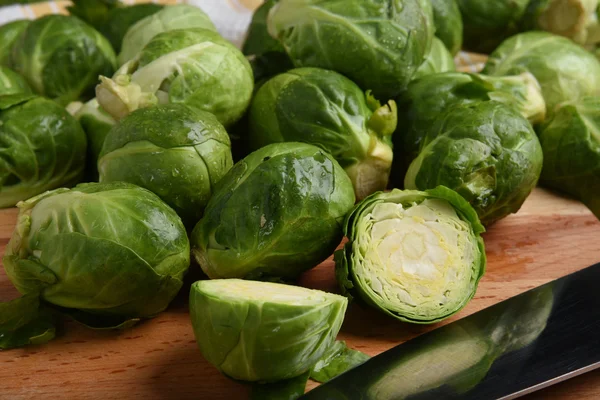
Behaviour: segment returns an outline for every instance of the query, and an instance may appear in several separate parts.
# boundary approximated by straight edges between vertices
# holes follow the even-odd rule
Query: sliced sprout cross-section
[[[200,349],[205,358],[225,374],[233,378],[248,381],[272,382],[295,377],[308,371],[333,344],[343,321],[348,300],[342,296],[315,290],[273,283],[230,279],[220,280],[198,281],[192,285],[190,292],[190,311],[193,329]]]
[[[358,204],[345,221],[345,233],[349,240],[344,249],[335,252],[336,275],[342,288],[350,294],[357,294],[369,304],[400,320],[417,323],[433,323],[448,317],[462,309],[474,294],[479,280],[485,269],[485,254],[483,241],[480,235],[484,230],[473,208],[457,193],[443,186],[423,192],[407,190],[373,194]]]

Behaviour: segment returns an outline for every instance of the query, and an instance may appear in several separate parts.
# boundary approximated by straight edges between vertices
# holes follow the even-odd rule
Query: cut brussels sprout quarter
[[[304,271],[316,266],[330,255],[342,239],[342,221],[355,202],[352,184],[348,176],[333,157],[318,147],[302,143],[287,142],[269,145],[252,153],[236,164],[218,184],[206,208],[204,216],[194,229],[192,236],[193,254],[205,273],[211,278],[247,278],[251,279],[272,278],[294,279]]]
[[[31,22],[30,20],[17,20],[0,26],[0,66],[5,66],[12,67],[12,62],[11,58],[14,44],[18,38]]]
[[[428,75],[446,72],[451,72],[457,70],[452,56],[440,39],[436,37],[433,40],[431,48],[424,61],[418,69],[413,77],[415,79]]]
[[[122,65],[131,60],[158,34],[169,31],[179,29],[201,28],[210,30],[216,32],[216,28],[210,19],[200,8],[191,5],[181,4],[165,7],[161,10],[150,15],[138,21],[126,31],[121,43],[121,50],[118,56],[119,65]]]
[[[396,189],[387,193],[376,193],[368,197],[356,206],[346,219],[344,229],[349,241],[344,248],[335,252],[336,276],[343,291],[351,295],[357,295],[372,306],[395,318],[412,323],[432,323],[440,321],[454,314],[464,307],[474,294],[479,280],[484,272],[486,261],[483,240],[480,235],[484,230],[474,209],[457,193],[443,186],[422,192],[409,190],[401,191]]]
[[[376,97],[384,101],[397,95],[404,89],[428,53],[434,33],[433,11],[430,0],[350,0],[279,0],[271,10],[267,20],[269,33],[281,42],[296,67],[317,67],[333,70],[346,76],[355,82],[364,90],[372,90]]]
[[[541,87],[550,116],[557,105],[563,102],[578,100],[583,97],[600,95],[600,62],[589,52],[566,38],[544,32],[526,32],[512,37],[503,42],[490,56],[482,73],[494,76],[504,76],[528,72],[535,76]]]
[[[48,190],[76,184],[82,178],[85,166],[86,144],[86,137],[79,123],[63,108],[53,101],[32,95],[20,93],[0,97],[0,171],[0,207],[10,207],[24,200]]]
[[[448,187],[459,193],[474,207],[483,223],[487,225],[518,211],[537,183],[540,176],[543,163],[542,150],[538,139],[530,123],[514,109],[496,101],[488,101],[451,107],[437,119],[422,139],[418,157],[412,161],[405,178],[404,185],[406,189],[432,189],[440,185]]]
[[[575,42],[582,45],[593,45],[600,42],[600,28],[598,16],[599,0],[531,0],[527,8],[527,10],[522,22],[523,30],[541,30],[546,31],[569,38]]]
[[[225,129],[212,114],[180,104],[168,104],[137,110],[119,122],[106,136],[98,164],[101,182],[123,181],[135,184],[154,192],[177,212],[187,226],[191,228],[199,221],[217,182],[227,173],[233,164],[229,137]]]
[[[30,94],[32,93],[31,89],[24,78],[22,76],[10,69],[1,65],[0,66],[0,96],[16,94]]]
[[[140,108],[158,104],[173,103],[183,103],[214,114],[226,128],[241,118],[250,102],[253,90],[253,79],[251,67],[241,52],[230,43],[215,32],[206,29],[196,28],[184,30],[172,30],[156,35],[133,60],[120,68],[112,79],[101,77],[101,83],[96,87],[97,100],[102,107],[117,120]]]
[[[589,97],[576,102],[562,105],[553,117],[539,130],[539,137],[544,155],[544,165],[541,178],[542,184],[548,187],[560,190],[576,197],[583,201],[600,220],[600,97]]]
[[[197,342],[204,357],[222,372],[232,378],[247,381],[271,382],[295,377],[306,372],[331,348],[342,324],[347,304],[345,297],[320,291],[274,283],[228,279],[195,282],[191,287],[189,304],[192,324]]]
[[[272,78],[261,87],[254,98],[249,113],[249,142],[252,148],[257,149],[269,144],[279,142],[306,142],[320,147],[332,154],[349,175],[354,186],[356,197],[361,199],[374,192],[386,188],[393,157],[391,136],[396,128],[397,117],[395,103],[391,101],[383,106],[368,93],[366,94],[354,83],[336,72],[314,68],[298,68]]]
[[[53,99],[63,106],[82,97],[93,97],[93,90],[99,75],[110,75],[116,67],[116,58],[109,41],[93,28],[75,17],[60,15],[48,15],[31,22],[15,43],[13,52],[12,63],[16,71],[22,74],[37,93]]]
[[[151,192],[133,185],[124,183],[107,184],[92,183],[79,185],[72,189],[57,189],[32,198],[19,204],[19,215],[16,228],[7,247],[3,262],[8,277],[23,295],[39,295],[45,302],[60,307],[75,318],[101,328],[105,317],[111,317],[111,323],[119,320],[114,326],[127,319],[151,317],[164,310],[182,286],[182,278],[189,265],[189,244],[184,227],[176,213]]]

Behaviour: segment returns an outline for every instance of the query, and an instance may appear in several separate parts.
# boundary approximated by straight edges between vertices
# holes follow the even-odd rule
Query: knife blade
[[[307,400],[372,400],[509,399],[518,397],[600,367],[600,264],[596,264],[509,299],[464,318],[441,327],[375,356],[363,364],[314,389],[300,398]]]

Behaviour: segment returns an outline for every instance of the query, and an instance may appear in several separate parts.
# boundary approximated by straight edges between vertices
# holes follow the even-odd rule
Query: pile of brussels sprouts
[[[203,356],[233,379],[255,382],[255,398],[294,398],[303,393],[307,378],[324,382],[369,358],[335,341],[350,298],[355,297],[397,320],[422,324],[436,323],[460,311],[473,296],[485,269],[484,228],[518,210],[538,182],[579,198],[600,218],[600,64],[591,51],[600,40],[596,1],[356,0],[268,0],[256,10],[242,51],[221,37],[206,14],[193,6],[123,5],[111,0],[75,1],[68,16],[54,15],[31,21],[16,21],[0,27],[0,207],[19,206],[18,222],[3,259],[6,273],[23,297],[0,305],[0,349],[40,343],[53,339],[58,320],[65,315],[93,328],[124,328],[162,312],[180,290],[192,260],[210,279],[192,283],[189,302],[192,324]],[[344,296],[293,286],[302,273],[320,264],[334,252],[345,235],[347,242],[335,254],[335,275]],[[468,49],[492,51],[482,74],[456,72],[453,57],[464,45]]]

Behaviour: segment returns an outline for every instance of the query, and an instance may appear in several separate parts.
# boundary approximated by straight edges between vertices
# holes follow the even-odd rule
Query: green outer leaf
[[[376,97],[386,100],[397,95],[405,88],[415,71],[422,63],[429,50],[434,31],[432,6],[429,0],[406,0],[401,2],[393,0],[372,0],[353,2],[342,0],[323,1],[317,0],[281,0],[272,8],[267,22],[269,33],[280,41],[283,45],[296,67],[316,67],[333,70],[346,76],[355,82],[364,90],[372,90]]]
[[[12,70],[4,66],[0,65],[0,96],[4,96],[9,95],[22,93],[25,94],[31,94],[32,90],[31,89],[24,78]]]
[[[547,123],[539,131],[540,142],[544,153],[544,167],[542,171],[541,181],[543,185],[571,194],[584,202],[600,220],[600,99],[596,97],[589,97],[576,102],[563,105]]]
[[[341,341],[336,341],[329,351],[313,366],[310,372],[310,378],[320,383],[324,383],[361,364],[367,361],[371,357],[361,352],[348,348],[345,342]]]
[[[479,281],[485,272],[486,258],[484,242],[480,235],[486,230],[480,222],[475,211],[468,202],[457,193],[445,187],[441,186],[434,189],[419,191],[407,190],[403,191],[396,189],[386,193],[382,192],[375,193],[358,203],[347,216],[344,223],[344,233],[348,240],[344,248],[336,251],[334,258],[336,265],[336,278],[343,293],[351,298],[358,296],[368,304],[384,313],[402,321],[420,324],[428,324],[438,322],[460,311],[471,299],[474,295]],[[426,319],[416,319],[408,317],[381,307],[359,276],[356,275],[354,265],[359,262],[363,252],[357,239],[365,233],[358,228],[361,218],[367,217],[376,204],[384,202],[402,203],[419,202],[427,198],[442,199],[451,204],[461,219],[470,223],[472,227],[480,254],[480,258],[474,267],[473,285],[471,293],[466,293],[461,303],[455,310],[443,315],[439,315]]]
[[[233,164],[229,137],[225,129],[212,114],[180,104],[168,104],[137,110],[122,120],[107,134],[98,164],[101,182],[123,181],[135,184],[152,191],[175,210],[190,229],[199,221],[217,183],[231,168]]]
[[[190,291],[190,315],[195,336],[204,358],[229,377],[250,382],[275,382],[305,374],[333,344],[342,324],[347,306],[347,299],[342,296],[316,290],[273,283],[231,279],[198,281],[192,284]]]
[[[530,0],[496,0],[492,1],[470,0],[456,0],[461,12],[464,29],[464,47],[468,50],[484,53],[488,53],[495,49],[503,40],[518,32],[518,25],[526,10],[528,4]]]
[[[309,372],[308,372],[291,379],[268,384],[253,384],[251,391],[250,400],[295,400],[302,396],[305,392],[306,385],[309,377]]]
[[[528,32],[513,36],[505,41],[491,54],[483,71],[484,75],[503,76],[529,72],[534,75],[541,87],[544,98],[546,102],[549,116],[553,112],[558,104],[569,101],[574,101],[583,97],[600,95],[600,62],[589,52],[565,38],[543,32]]]
[[[414,74],[413,79],[416,79],[427,75],[439,73],[456,71],[456,66],[454,62],[454,59],[441,40],[436,37],[433,39],[431,48],[424,61]]]
[[[537,183],[540,175],[543,163],[542,150],[537,137],[529,122],[512,108],[494,101],[488,101],[452,107],[445,113],[440,115],[423,138],[419,155],[411,164],[405,178],[405,188],[410,189],[429,189],[441,185],[453,189],[469,201],[477,212],[483,224],[488,225],[518,211]]]
[[[115,8],[109,11],[106,17],[106,21],[99,29],[102,34],[108,39],[116,53],[120,53],[121,49],[122,41],[129,28],[140,20],[149,16],[163,9],[164,5],[151,3],[142,3],[140,4],[134,4]]]
[[[218,184],[206,208],[204,217],[195,227],[192,236],[193,254],[206,274],[212,278],[257,278],[270,277],[295,278],[302,272],[317,265],[330,255],[341,240],[341,222],[354,203],[354,192],[349,178],[336,161],[327,153],[312,145],[289,142],[269,145],[251,154],[236,164]]]
[[[41,304],[38,294],[26,295],[8,302],[0,302],[0,349],[4,350],[34,344],[42,344],[51,340],[55,337],[56,325],[56,319],[54,313]]]
[[[196,28],[201,28],[216,32],[216,28],[206,13],[199,8],[191,5],[183,4],[165,6],[163,9],[148,16],[138,21],[128,29],[121,43],[121,50],[118,56],[119,65],[122,65],[131,60],[158,34],[174,30]]]
[[[22,74],[37,93],[53,99],[61,105],[65,105],[82,97],[91,96],[99,75],[111,75],[116,66],[115,54],[106,38],[90,26],[75,17],[60,15],[48,15],[31,22],[15,44],[15,49],[13,53],[13,64],[18,72]]]
[[[0,104],[0,157],[0,207],[8,207],[48,190],[63,186],[70,186],[75,184],[82,178],[85,162],[86,140],[85,135],[78,122],[66,110],[50,100],[25,94],[18,94],[10,96],[0,96],[0,103],[7,101],[4,105]]]
[[[189,244],[184,227],[175,212],[149,191],[126,183],[100,184],[80,184],[71,190],[60,189],[42,194],[19,204],[20,211],[17,226],[9,243],[3,260],[7,276],[22,294],[39,294],[46,302],[65,308],[74,308],[85,313],[133,318],[153,316],[165,309],[182,285],[182,278],[189,265]]]
[[[303,142],[315,145],[330,153],[348,173],[354,185],[356,197],[360,199],[376,191],[385,189],[393,156],[391,138],[391,133],[396,129],[396,109],[392,104],[381,107],[378,102],[374,114],[367,103],[366,96],[356,84],[336,72],[315,68],[298,68],[277,76],[266,82],[258,91],[252,102],[249,113],[249,133],[248,142],[251,148],[258,149],[268,144],[280,142]]]
[[[18,38],[31,22],[30,20],[17,20],[0,26],[0,66],[5,66],[13,68],[11,57],[14,43],[16,42]]]
[[[109,12],[114,8],[119,6],[119,2],[116,0],[72,0],[72,5],[67,7],[69,14],[79,18],[96,29],[99,29],[107,23],[107,17]]]
[[[433,12],[435,28],[435,34],[444,44],[450,53],[452,55],[456,55],[460,50],[462,46],[463,36],[463,23],[461,14],[456,0],[432,0]]]

